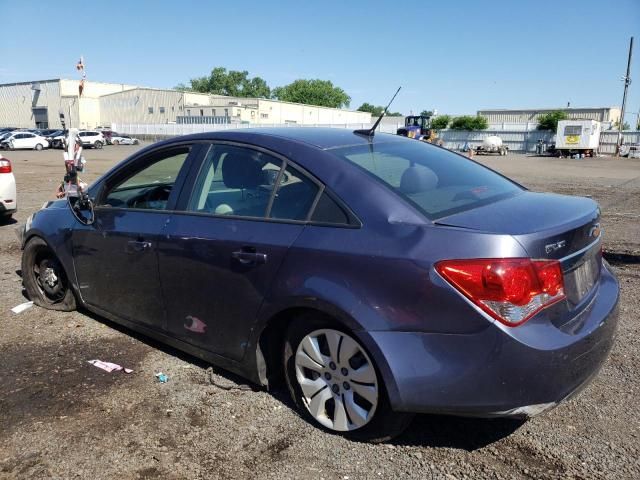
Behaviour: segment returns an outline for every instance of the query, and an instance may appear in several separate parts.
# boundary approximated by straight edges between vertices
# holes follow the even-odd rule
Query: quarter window
[[[122,208],[132,208],[158,210],[166,209],[170,195],[177,177],[189,153],[189,147],[180,147],[169,151],[153,155],[147,162],[143,161],[144,167],[119,182],[109,190],[101,204],[107,206]]]
[[[349,218],[343,208],[340,207],[325,191],[320,198],[314,210],[311,221],[318,223],[323,223],[343,225],[349,225]]]
[[[297,220],[301,221],[306,220],[310,209],[318,192],[319,188],[313,181],[288,165],[280,178],[279,183],[272,205],[269,218],[280,219]]]

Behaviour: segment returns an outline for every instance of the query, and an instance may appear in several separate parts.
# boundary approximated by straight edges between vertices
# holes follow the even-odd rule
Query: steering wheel
[[[142,194],[135,197],[128,201],[128,205],[132,208],[146,208],[146,204],[156,201],[168,201],[172,187],[167,185],[162,185],[152,188],[151,188]]]

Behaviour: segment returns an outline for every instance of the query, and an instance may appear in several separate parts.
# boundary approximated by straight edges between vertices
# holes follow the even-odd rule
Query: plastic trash
[[[97,367],[110,373],[114,371],[124,371],[124,373],[129,374],[134,371],[131,369],[125,368],[120,365],[114,363],[108,362],[104,362],[100,360],[90,360],[87,362]]]
[[[165,374],[161,372],[159,372],[155,374],[156,377],[160,383],[167,383],[169,379],[169,377]]]
[[[12,313],[18,314],[29,308],[33,306],[33,301],[29,301],[24,303],[23,303],[16,306],[11,309]]]

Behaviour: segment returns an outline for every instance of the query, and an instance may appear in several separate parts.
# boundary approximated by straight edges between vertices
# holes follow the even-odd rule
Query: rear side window
[[[417,141],[400,141],[334,149],[333,153],[359,166],[419,209],[430,219],[439,218],[490,203],[519,193],[523,190],[511,181],[472,161],[449,151]]]
[[[274,188],[280,173],[282,161],[265,153],[247,148],[228,145],[214,145],[209,149],[196,183],[188,208],[192,211],[217,215],[248,217],[265,217]]]

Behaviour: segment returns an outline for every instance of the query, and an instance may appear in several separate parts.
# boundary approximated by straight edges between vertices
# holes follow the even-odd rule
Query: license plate
[[[598,259],[596,255],[592,255],[580,266],[571,272],[571,282],[574,291],[572,292],[576,301],[580,301],[594,286],[597,280],[599,273]]]

